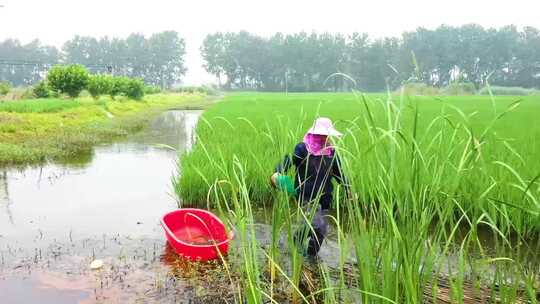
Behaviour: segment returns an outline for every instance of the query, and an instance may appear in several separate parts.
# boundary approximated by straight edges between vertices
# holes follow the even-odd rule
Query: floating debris
[[[93,261],[92,262],[90,265],[90,269],[95,270],[97,270],[103,267],[104,264],[102,260],[97,259]]]

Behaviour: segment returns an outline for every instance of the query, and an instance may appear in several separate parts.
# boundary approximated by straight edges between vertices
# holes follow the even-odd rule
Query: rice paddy
[[[198,124],[197,143],[191,153],[181,156],[180,175],[174,182],[178,196],[184,205],[197,205],[218,209],[236,232],[236,244],[231,250],[242,259],[223,262],[241,276],[236,301],[251,303],[271,302],[315,303],[407,303],[538,302],[540,264],[538,259],[540,219],[540,124],[535,120],[540,112],[539,97],[480,96],[426,97],[376,94],[283,94],[239,93],[229,95],[206,111]],[[334,238],[339,248],[339,260],[332,264],[324,260],[309,265],[293,240],[294,230],[313,215],[285,195],[272,190],[268,180],[275,166],[301,139],[315,118],[321,116],[331,117],[344,136],[334,141],[353,189],[353,200],[346,199],[341,188],[337,188],[331,219]],[[263,208],[263,220],[270,225],[270,242],[265,244],[255,237],[255,227],[261,223],[254,214]]]

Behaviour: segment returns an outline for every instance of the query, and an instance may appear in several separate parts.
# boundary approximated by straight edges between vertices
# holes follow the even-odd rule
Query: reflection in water
[[[132,140],[149,145],[157,144],[161,144],[169,146],[181,151],[190,150],[194,143],[195,126],[202,111],[170,111],[163,114],[160,118],[153,121],[148,131],[134,136]]]
[[[120,234],[135,237],[148,237],[157,238],[162,236],[159,220],[162,215],[177,206],[174,198],[170,180],[176,169],[177,151],[157,148],[154,144],[163,144],[173,147],[179,151],[187,151],[193,144],[193,134],[200,111],[169,111],[156,118],[145,131],[131,136],[125,142],[95,147],[89,164],[82,166],[77,161],[70,164],[50,164],[37,168],[28,168],[24,170],[8,169],[0,173],[0,230],[3,237],[0,240],[0,250],[11,241],[32,246],[32,240],[38,232],[43,234],[44,239],[55,240],[64,240],[68,237],[80,238],[101,236],[105,234]]]
[[[61,284],[62,286],[55,286],[55,281],[50,279],[53,277],[41,278],[33,277],[31,278],[12,278],[4,279],[2,283],[2,288],[0,288],[0,298],[3,303],[30,303],[53,304],[66,304],[79,303],[90,296],[90,292],[76,288],[64,288],[72,282],[66,280]]]
[[[9,198],[8,185],[7,171],[4,169],[0,174],[0,205],[4,205],[5,206],[6,214],[8,218],[10,223],[13,224],[13,217],[11,212],[10,207],[11,202]]]

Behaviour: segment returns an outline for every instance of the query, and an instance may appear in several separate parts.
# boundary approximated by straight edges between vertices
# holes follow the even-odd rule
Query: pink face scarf
[[[306,145],[308,152],[313,155],[318,156],[324,155],[327,156],[333,154],[334,150],[330,145],[326,135],[319,135],[315,134],[307,133],[304,137],[303,141]]]

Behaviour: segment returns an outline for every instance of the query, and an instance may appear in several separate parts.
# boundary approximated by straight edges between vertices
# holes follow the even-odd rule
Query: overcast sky
[[[0,0],[0,34],[0,40],[7,38],[17,38],[26,43],[37,37],[44,43],[58,46],[75,35],[127,37],[130,33],[137,32],[147,35],[164,30],[177,30],[186,40],[188,53],[186,59],[189,71],[184,82],[191,84],[213,81],[212,77],[206,74],[201,66],[202,62],[199,53],[199,47],[205,35],[217,31],[234,31],[245,30],[262,35],[270,35],[276,32],[319,31],[350,33],[356,31],[369,33],[371,37],[398,36],[404,31],[413,30],[419,26],[434,28],[443,23],[450,25],[460,25],[468,23],[478,23],[485,27],[498,27],[512,23],[520,27],[528,25],[540,28],[540,0],[449,0],[445,1],[429,0],[386,0],[356,1],[334,0],[330,1],[304,0],[268,0],[264,1],[232,0],[147,0]]]

